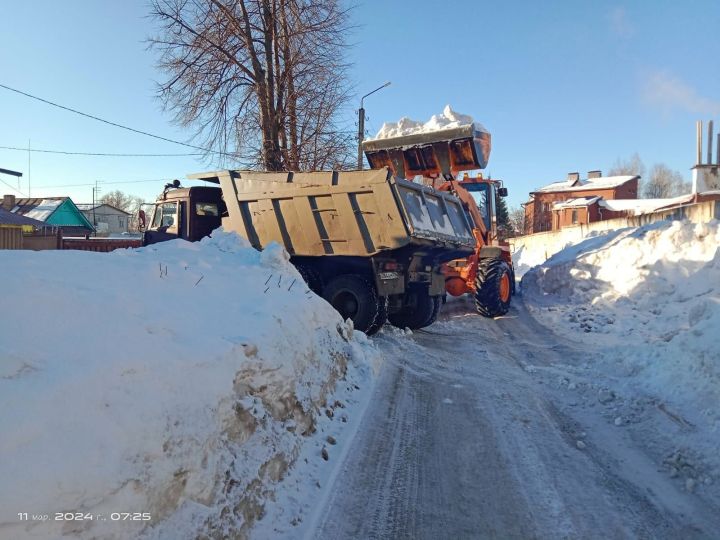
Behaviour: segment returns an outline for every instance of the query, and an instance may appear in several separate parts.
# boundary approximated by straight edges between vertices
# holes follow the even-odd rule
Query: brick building
[[[596,221],[616,217],[613,212],[603,208],[601,202],[605,200],[622,199],[637,199],[639,176],[621,176],[603,177],[601,171],[589,171],[587,179],[581,179],[578,172],[569,173],[566,180],[550,184],[530,193],[530,200],[524,204],[526,234],[560,229],[564,226],[590,223]]]

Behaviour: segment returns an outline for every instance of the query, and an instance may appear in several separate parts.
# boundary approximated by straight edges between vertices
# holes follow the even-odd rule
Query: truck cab
[[[227,214],[225,204],[222,198],[221,189],[217,187],[197,186],[182,188],[178,180],[166,185],[164,190],[156,202],[144,236],[144,244],[148,245],[164,241],[180,238],[189,241],[196,241],[208,235],[215,229],[220,227],[222,216]]]

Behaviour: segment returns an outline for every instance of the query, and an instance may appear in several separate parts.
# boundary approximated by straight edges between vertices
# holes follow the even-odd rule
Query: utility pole
[[[363,160],[362,143],[364,139],[364,123],[365,119],[364,98],[390,85],[390,80],[388,82],[365,95],[361,98],[360,108],[358,112],[359,117],[358,126],[358,153],[357,166],[358,170],[363,170]]]
[[[97,236],[97,231],[96,208],[96,196],[99,191],[98,184],[97,186],[98,182],[96,179],[95,184],[93,188],[93,218],[94,236]]]

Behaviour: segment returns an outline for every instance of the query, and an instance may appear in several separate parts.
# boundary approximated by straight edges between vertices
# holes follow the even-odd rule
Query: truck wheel
[[[322,294],[322,277],[319,272],[310,266],[297,263],[296,268],[306,283],[309,289],[318,294]]]
[[[504,315],[509,310],[512,292],[511,273],[509,266],[502,259],[492,258],[479,259],[476,283],[476,292],[475,297],[477,310],[482,316],[493,317]]]
[[[386,304],[386,298],[380,299],[374,285],[362,276],[354,275],[342,275],[334,278],[325,286],[322,296],[327,301],[337,310],[344,319],[352,319],[355,328],[370,335],[374,334],[380,329],[383,312],[388,313],[383,308]]]
[[[410,292],[415,298],[415,305],[405,305],[398,311],[389,315],[388,319],[391,324],[399,328],[409,328],[413,330],[428,326],[435,321],[440,305],[440,297],[429,296],[426,290]]]

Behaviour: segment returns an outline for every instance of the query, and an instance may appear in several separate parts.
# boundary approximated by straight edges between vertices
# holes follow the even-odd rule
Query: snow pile
[[[263,513],[264,506],[315,432],[321,414],[329,418],[337,405],[335,394],[341,387],[345,402],[352,405],[370,385],[371,364],[378,362],[376,350],[362,333],[354,332],[325,301],[311,294],[279,245],[258,253],[237,235],[218,231],[200,243],[175,241],[137,250],[123,250],[107,254],[65,251],[0,251],[0,277],[4,286],[0,333],[0,537],[181,538],[244,536]],[[82,512],[83,519],[56,520],[55,512]],[[46,521],[33,520],[33,514],[50,516]],[[26,522],[18,519],[21,512],[31,514]],[[122,513],[138,513],[136,522]]]
[[[434,115],[425,123],[404,117],[397,122],[385,122],[382,127],[375,137],[375,139],[386,139],[395,137],[426,133],[472,125],[474,130],[478,132],[488,132],[480,123],[474,121],[473,117],[455,112],[450,105],[446,105],[441,114]]]
[[[720,350],[717,345],[720,326],[720,227],[717,221],[703,224],[675,221],[657,223],[596,236],[560,252],[541,265],[527,272],[523,279],[523,290],[526,302],[539,321],[565,333],[570,329],[580,332],[583,342],[603,346],[605,351],[599,358],[588,358],[588,363],[618,376],[629,392],[649,394],[658,404],[669,403],[693,424],[702,425],[716,442],[720,423]]]

